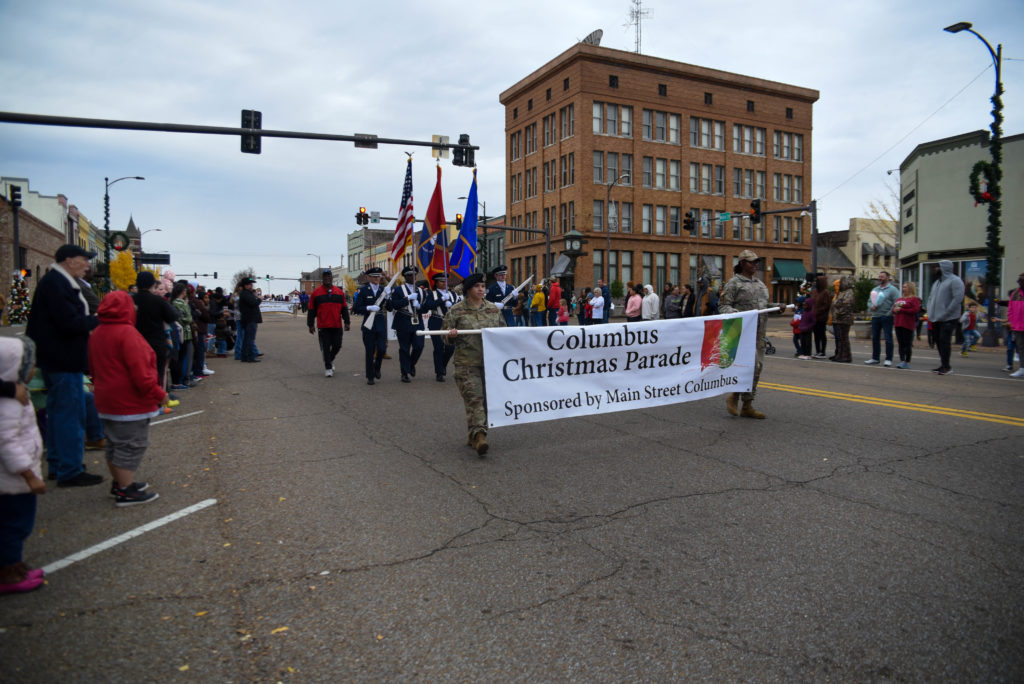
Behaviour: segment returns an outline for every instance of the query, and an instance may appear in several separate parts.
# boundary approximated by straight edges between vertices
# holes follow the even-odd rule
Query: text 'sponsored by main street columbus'
[[[732,392],[750,391],[756,355],[757,311],[703,318],[672,319],[629,324],[617,323],[592,326],[493,328],[483,330],[486,393],[489,426],[496,427],[685,402]]]

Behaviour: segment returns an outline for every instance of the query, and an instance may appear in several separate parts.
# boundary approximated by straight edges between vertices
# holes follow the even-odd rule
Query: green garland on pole
[[[987,188],[992,185],[993,169],[992,164],[987,161],[979,161],[973,167],[969,179],[970,180],[969,191],[975,202],[975,206],[980,203],[988,203],[992,201],[993,197]],[[986,188],[983,192],[981,189],[981,177],[984,176],[986,184]]]

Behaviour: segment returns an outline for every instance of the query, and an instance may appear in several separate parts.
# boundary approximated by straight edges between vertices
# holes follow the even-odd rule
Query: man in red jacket
[[[350,331],[350,316],[345,293],[341,288],[333,286],[333,277],[330,270],[322,271],[322,285],[313,291],[308,302],[307,324],[311,335],[319,330],[319,341],[325,368],[325,377],[333,377],[334,372],[333,362],[342,345],[342,320],[344,320],[344,331]]]
[[[135,327],[135,306],[127,292],[115,291],[105,296],[98,309],[99,325],[90,336],[88,352],[90,369],[92,373],[97,411],[103,421],[107,440],[106,457],[113,481],[111,491],[118,507],[151,502],[160,496],[148,490],[147,482],[133,482],[133,477],[148,447],[150,419],[160,413],[159,407],[166,404],[169,398],[157,378],[155,352]]]

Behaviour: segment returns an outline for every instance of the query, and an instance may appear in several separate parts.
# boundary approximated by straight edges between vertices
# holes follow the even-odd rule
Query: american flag
[[[414,220],[412,189],[411,158],[407,161],[407,166],[402,197],[394,238],[390,252],[390,260],[397,265],[402,258],[407,248],[412,245]]]

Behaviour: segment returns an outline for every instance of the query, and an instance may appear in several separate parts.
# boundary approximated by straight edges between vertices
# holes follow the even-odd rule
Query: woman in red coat
[[[894,329],[897,338],[900,362],[895,368],[909,369],[912,351],[914,333],[917,323],[917,316],[921,309],[921,301],[916,295],[916,285],[908,281],[903,283],[902,290],[902,297],[896,300],[893,307]]]

